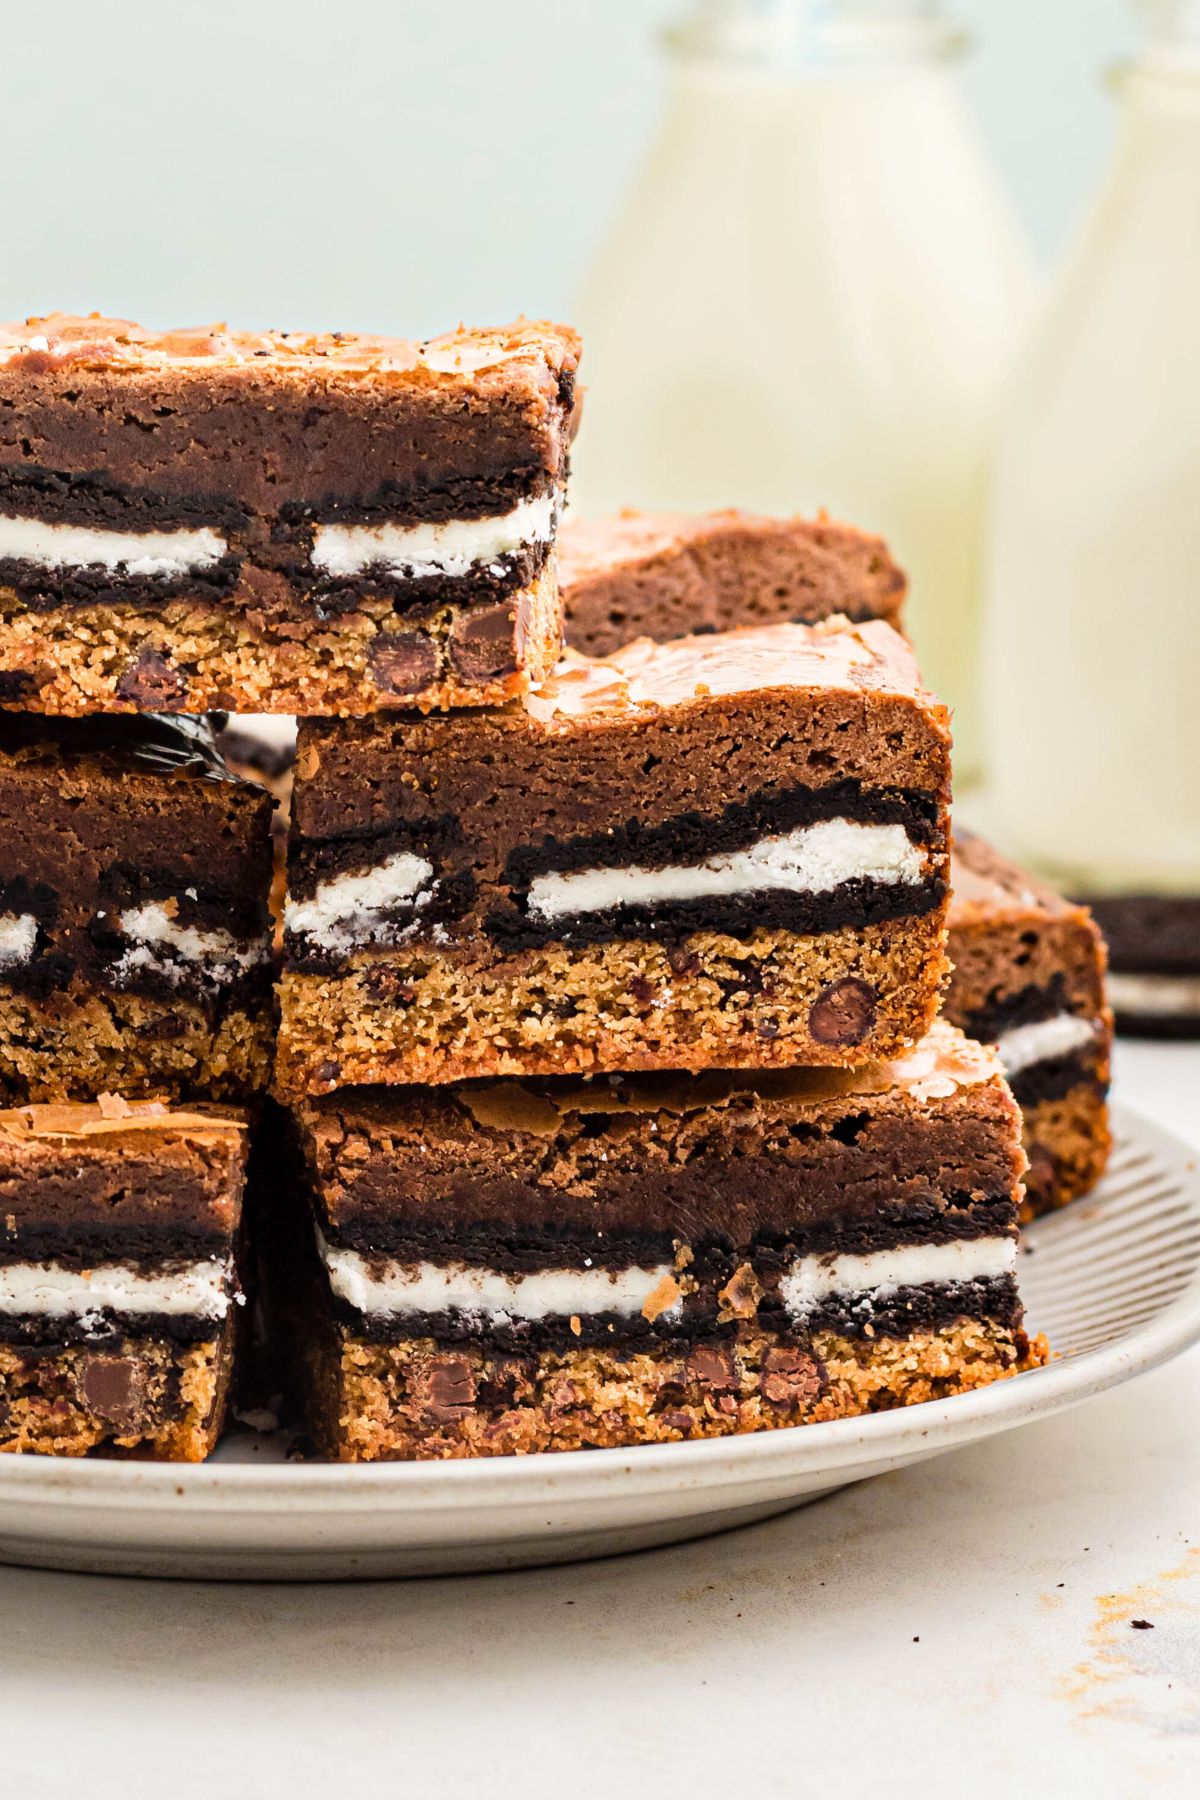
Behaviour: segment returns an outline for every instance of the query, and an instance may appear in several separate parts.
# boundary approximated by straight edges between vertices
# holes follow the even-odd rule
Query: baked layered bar
[[[951,983],[945,1005],[946,1016],[973,1038],[996,1045],[1010,1085],[1023,1113],[1027,1157],[1025,1216],[1059,1207],[1092,1187],[1105,1167],[1111,1145],[1107,1104],[1113,1023],[1105,995],[1105,944],[1089,911],[1063,898],[974,835],[957,830],[953,850],[950,920]]]
[[[274,1026],[269,895],[272,876],[271,799],[261,788],[233,778],[218,754],[206,723],[149,716],[67,720],[0,712],[0,1093],[9,1102],[92,1098],[106,1090],[141,1096],[246,1098],[265,1089],[269,1074]]]
[[[821,514],[812,519],[771,517],[732,509],[697,515],[627,511],[600,519],[568,518],[559,539],[559,582],[565,610],[567,643],[585,654],[604,657],[641,635],[666,640],[696,632],[796,621],[810,623],[837,613],[856,621],[880,617],[898,626],[908,584],[883,540]]]
[[[188,1111],[107,1096],[95,1104],[31,1106],[0,1115],[0,1452],[135,1454],[153,1459],[199,1461],[212,1451],[221,1428],[242,1307],[237,1262],[247,1142],[245,1117],[216,1110]]]
[[[949,736],[945,711],[922,690],[908,646],[886,623],[822,623],[632,645],[605,663],[572,658],[520,705],[481,713],[301,724],[293,807],[276,1086],[281,1098],[353,1085],[449,1081],[479,1076],[676,1068],[855,1064],[897,1051],[928,1029],[943,979],[948,857]]]
[[[1167,1040],[1200,1038],[1200,895],[1130,894],[1093,896],[1086,900],[1106,940],[1109,957],[1108,993],[1120,1033]]]
[[[562,638],[553,549],[574,420],[578,338],[564,327],[525,321],[494,330],[459,330],[424,343],[347,334],[236,333],[221,329],[153,333],[119,320],[54,316],[0,329],[0,705],[67,715],[120,711],[357,714],[404,704],[438,707],[501,701],[552,667]]]
[[[1015,1276],[1017,1203],[1022,1165],[1018,1113],[994,1054],[939,1022],[921,1045],[896,1062],[863,1069],[630,1076],[347,1092],[302,1104],[292,1117],[292,1172],[265,1235],[266,1290],[299,1377],[309,1432],[320,1455],[346,1460],[499,1454],[675,1441],[845,1417],[965,1391],[1016,1371],[1042,1354],[1026,1340]]]

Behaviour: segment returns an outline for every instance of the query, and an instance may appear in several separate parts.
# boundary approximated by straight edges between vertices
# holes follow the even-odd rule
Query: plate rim
[[[307,1462],[146,1462],[34,1455],[0,1455],[0,1503],[29,1504],[40,1489],[55,1506],[156,1508],[166,1502],[261,1512],[282,1506],[295,1515],[330,1503],[351,1511],[356,1497],[372,1508],[385,1497],[454,1510],[544,1495],[572,1503],[587,1500],[636,1472],[642,1486],[721,1487],[796,1463],[853,1477],[854,1464],[879,1464],[919,1439],[928,1454],[1053,1414],[1160,1367],[1200,1341],[1200,1254],[1185,1286],[1167,1306],[1118,1340],[1061,1360],[1046,1364],[963,1394],[862,1416],[675,1443],[595,1450],[426,1461],[363,1463]],[[1200,1221],[1200,1148],[1132,1108],[1113,1105],[1114,1137],[1154,1148],[1190,1184],[1193,1207]],[[1069,1209],[1050,1218],[1068,1223]]]

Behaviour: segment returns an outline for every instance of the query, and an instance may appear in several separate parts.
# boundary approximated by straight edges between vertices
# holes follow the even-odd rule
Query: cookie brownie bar
[[[953,845],[949,948],[953,970],[944,1013],[971,1037],[996,1044],[1010,1084],[1024,1116],[1024,1142],[1030,1165],[1025,1184],[1027,1217],[1060,1206],[1091,1187],[1103,1171],[1111,1146],[1106,1102],[1113,1027],[1105,996],[1105,951],[1102,937],[1087,910],[1060,897],[973,835],[958,831]]]
[[[294,796],[276,1086],[282,1097],[365,1083],[442,1082],[483,1075],[865,1062],[918,1039],[932,1020],[943,975],[948,859],[949,736],[944,709],[922,691],[907,643],[881,621],[854,628],[827,622],[691,638],[658,647],[643,639],[605,663],[570,660],[525,703],[501,711],[302,724]]]
[[[237,1253],[247,1142],[245,1119],[213,1110],[192,1112],[105,1096],[96,1104],[34,1106],[0,1115],[0,1450],[74,1455],[128,1452],[163,1460],[201,1460],[212,1450],[221,1426],[240,1314]]]
[[[559,583],[565,608],[567,642],[586,654],[603,657],[640,635],[667,640],[688,633],[797,620],[808,623],[837,613],[858,621],[878,616],[898,625],[908,583],[882,540],[821,515],[814,519],[766,517],[733,509],[698,515],[623,513],[601,519],[568,519],[559,539]]]
[[[459,330],[425,343],[342,334],[232,333],[222,328],[154,334],[120,320],[54,316],[0,329],[0,704],[69,716],[99,711],[361,713],[411,702],[424,707],[483,704],[517,692],[552,666],[562,638],[552,550],[575,412],[577,337],[565,327],[523,321],[495,330]]]
[[[1109,951],[1109,996],[1121,1034],[1166,1039],[1200,1039],[1200,895],[1144,894],[1090,896],[1086,901],[1103,933]]]
[[[272,871],[270,796],[228,774],[204,722],[153,717],[64,720],[0,713],[0,840],[5,845],[0,886],[0,1093],[12,1100],[86,1099],[108,1089],[128,1094],[236,1098],[262,1091],[269,1074],[274,1019],[268,898]]]
[[[266,1234],[267,1292],[290,1342],[316,1447],[333,1458],[441,1457],[629,1445],[809,1423],[956,1393],[1010,1374],[1030,1359],[1015,1278],[1020,1119],[993,1054],[942,1024],[899,1062],[854,1071],[802,1070],[468,1084],[459,1088],[349,1091],[302,1104],[294,1116],[294,1174]]]

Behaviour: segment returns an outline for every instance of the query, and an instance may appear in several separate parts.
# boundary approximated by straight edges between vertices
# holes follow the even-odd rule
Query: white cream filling
[[[528,1274],[508,1273],[460,1264],[438,1265],[430,1263],[373,1265],[357,1252],[329,1246],[318,1232],[318,1245],[335,1295],[364,1315],[410,1315],[452,1311],[479,1316],[494,1324],[605,1313],[631,1317],[640,1314],[664,1279],[673,1275],[669,1264],[612,1271],[601,1269],[550,1269]],[[680,1302],[658,1315],[667,1319],[677,1316]]]
[[[173,1272],[145,1273],[128,1264],[115,1263],[86,1270],[71,1269],[54,1262],[0,1265],[0,1314],[73,1318],[83,1321],[107,1311],[133,1315],[191,1316],[219,1320],[228,1313],[230,1265],[227,1260],[203,1260]]]
[[[543,920],[628,905],[652,905],[775,890],[824,893],[853,878],[868,879],[888,884],[920,882],[924,874],[924,852],[910,840],[902,826],[870,824],[836,819],[797,828],[786,834],[764,838],[744,850],[718,854],[699,864],[650,869],[637,865],[540,874],[529,884],[529,914]]]
[[[1108,982],[1110,1003],[1119,1011],[1167,1020],[1200,1014],[1200,976],[1124,973],[1109,971]]]
[[[553,538],[556,519],[556,497],[553,493],[521,501],[506,515],[403,525],[317,525],[310,558],[315,570],[332,577],[354,577],[368,570],[399,576],[458,576]]]
[[[97,566],[127,576],[173,576],[209,569],[227,553],[227,541],[207,528],[141,532],[124,532],[43,521],[25,517],[0,515],[0,558],[11,558],[49,569]]]
[[[177,982],[183,974],[180,963],[204,966],[205,973],[215,980],[226,980],[268,960],[270,948],[265,939],[247,945],[225,930],[180,926],[161,901],[153,901],[122,911],[117,925],[122,936],[131,941],[132,947],[123,953],[115,968],[118,978],[137,970],[150,970]]]
[[[810,1256],[797,1259],[778,1285],[781,1299],[793,1317],[802,1317],[835,1295],[853,1303],[890,1295],[902,1288],[956,1284],[1011,1276],[1016,1266],[1017,1239],[998,1236],[933,1245],[908,1245],[862,1254]]]
[[[996,1046],[1007,1076],[1011,1077],[1038,1063],[1069,1055],[1094,1043],[1096,1032],[1094,1021],[1065,1012],[1047,1019],[1015,1027],[1001,1034]]]
[[[311,899],[287,901],[284,916],[285,929],[289,934],[302,935],[327,950],[345,951],[366,940],[383,922],[382,914],[405,903],[418,906],[427,902],[434,872],[432,863],[410,852],[401,852],[364,874],[345,874],[320,883]]]
[[[36,947],[38,924],[36,918],[29,914],[11,915],[0,915],[0,967],[15,966],[30,960]]]

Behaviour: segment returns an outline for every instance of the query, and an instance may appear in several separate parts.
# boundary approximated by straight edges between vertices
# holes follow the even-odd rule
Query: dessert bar
[[[570,657],[533,695],[506,710],[302,724],[293,801],[276,1085],[281,1098],[354,1084],[442,1082],[484,1075],[865,1062],[916,1041],[931,1023],[943,977],[948,861],[949,736],[945,711],[923,691],[906,641],[875,620],[860,627],[784,625],[655,645],[644,639],[603,663]]]
[[[74,1455],[130,1452],[165,1460],[200,1460],[212,1450],[221,1426],[241,1311],[237,1259],[247,1135],[243,1117],[212,1110],[192,1112],[105,1096],[96,1104],[29,1106],[0,1116],[0,1450]]]
[[[952,865],[950,954],[953,970],[944,1013],[969,1036],[996,1045],[1024,1119],[1024,1140],[1030,1166],[1025,1179],[1027,1216],[1059,1206],[1091,1187],[1103,1171],[1111,1146],[1106,1102],[1113,1027],[1105,996],[1105,949],[1100,933],[1086,909],[1065,900],[970,833],[956,831]]]
[[[1089,896],[1087,902],[1105,938],[1109,956],[1108,994],[1120,1031],[1131,1035],[1165,1039],[1194,1039],[1200,1037],[1200,895],[1131,894]]]
[[[1020,1119],[994,1054],[939,1022],[924,1042],[897,1062],[863,1069],[627,1076],[345,1092],[302,1104],[292,1118],[291,1171],[266,1230],[264,1292],[288,1342],[317,1451],[337,1459],[447,1457],[665,1442],[833,1419],[965,1391],[1020,1369],[1043,1353],[1026,1340],[1015,1279]]]
[[[14,1101],[92,1098],[105,1089],[143,1095],[235,1098],[262,1091],[269,1076],[274,1021],[268,900],[272,871],[270,796],[229,774],[203,721],[144,716],[64,720],[0,712],[0,837],[5,845],[0,892],[0,1094]]]
[[[696,515],[627,512],[599,519],[568,519],[559,539],[559,583],[565,609],[567,642],[585,654],[603,657],[641,635],[664,640],[691,633],[796,620],[809,623],[837,613],[857,621],[879,616],[898,626],[907,583],[882,540],[822,515],[814,519],[769,517],[732,509]]]
[[[0,705],[74,716],[98,711],[360,713],[407,703],[436,707],[502,700],[553,666],[562,637],[552,550],[574,423],[578,339],[568,329],[524,320],[498,330],[459,330],[424,343],[347,334],[233,333],[221,328],[155,334],[123,321],[58,315],[0,328]]]

